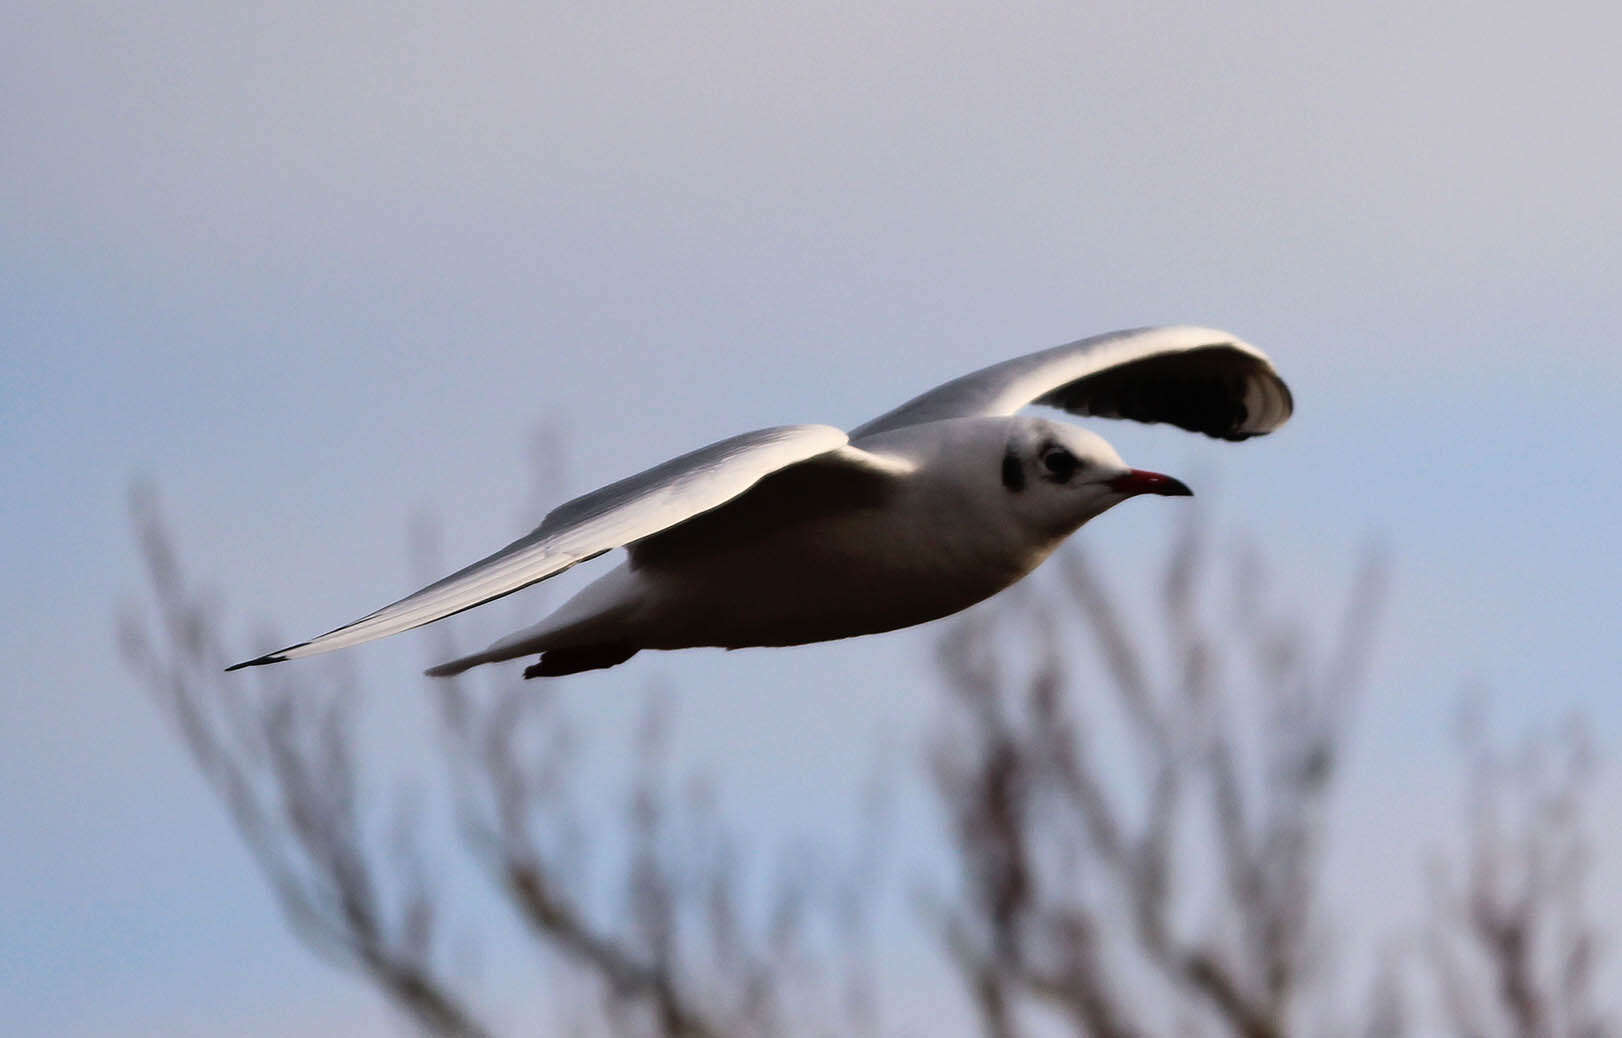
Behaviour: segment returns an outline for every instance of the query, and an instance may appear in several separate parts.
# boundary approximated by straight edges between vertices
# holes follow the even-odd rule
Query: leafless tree
[[[430,1034],[478,1037],[488,1030],[442,974],[436,961],[438,894],[420,865],[410,814],[397,812],[391,840],[380,847],[362,793],[351,724],[360,689],[341,661],[326,666],[318,676],[267,671],[244,683],[222,673],[230,658],[221,641],[218,602],[188,583],[149,489],[138,489],[131,499],[134,523],[150,586],[150,601],[124,610],[119,623],[120,645],[127,663],[176,726],[200,771],[221,797],[298,935],[318,952],[362,974]]]
[[[1616,1033],[1594,980],[1600,941],[1581,893],[1590,853],[1580,812],[1592,757],[1577,732],[1508,754],[1475,733],[1466,743],[1473,789],[1464,864],[1438,867],[1421,975],[1435,981],[1437,1019],[1414,1012],[1415,964],[1405,951],[1389,955],[1347,1020],[1327,1009],[1333,919],[1319,892],[1326,809],[1348,747],[1353,712],[1383,595],[1384,567],[1373,557],[1353,577],[1339,617],[1319,631],[1286,604],[1254,549],[1216,554],[1193,521],[1178,536],[1145,617],[1104,584],[1078,549],[1067,549],[1040,576],[949,624],[940,643],[941,711],[929,741],[927,778],[947,823],[944,858],[961,873],[928,907],[985,1035],[1242,1036],[1450,1033],[1468,1037],[1587,1038]],[[591,749],[557,687],[481,672],[431,684],[451,815],[467,849],[556,973],[553,1029],[580,1034],[683,1036],[880,1033],[883,997],[865,932],[880,885],[883,774],[852,853],[791,853],[764,898],[745,896],[762,865],[723,824],[714,781],[675,773],[668,756],[671,690],[650,688],[622,808],[584,807],[577,765]],[[457,894],[425,860],[421,798],[380,799],[356,736],[363,686],[342,660],[226,676],[224,603],[187,580],[151,493],[137,492],[132,511],[150,594],[121,613],[119,639],[129,665],[172,721],[252,850],[296,932],[314,949],[366,979],[427,1034],[491,1034],[496,1017],[451,970],[446,926]],[[425,535],[419,565],[434,569]]]
[[[953,624],[940,645],[948,705],[932,745],[933,774],[963,870],[961,890],[939,906],[946,942],[972,991],[988,1036],[1021,1035],[1041,1007],[1059,1016],[1075,1033],[1106,1037],[1217,1033],[1259,1038],[1304,1033],[1302,994],[1311,986],[1324,924],[1315,895],[1327,797],[1346,748],[1347,718],[1360,682],[1382,593],[1384,567],[1374,560],[1362,567],[1329,650],[1314,653],[1312,634],[1275,600],[1253,552],[1241,552],[1227,574],[1211,573],[1210,548],[1190,521],[1172,552],[1159,587],[1158,618],[1140,633],[1074,546],[1060,553],[1057,579],[1027,586],[998,607],[971,612]],[[1072,651],[1077,629],[1090,632],[1089,653]],[[1227,598],[1208,601],[1226,576]]]
[[[1433,912],[1427,945],[1446,1019],[1456,1034],[1478,1038],[1589,1038],[1617,1033],[1616,1022],[1599,1004],[1595,970],[1602,942],[1585,899],[1593,849],[1583,821],[1594,767],[1594,754],[1584,728],[1574,721],[1558,732],[1535,734],[1505,748],[1489,739],[1481,711],[1471,708],[1460,727],[1469,770],[1467,837],[1460,864],[1437,863],[1432,875]]]
[[[872,1025],[870,1000],[862,996],[863,975],[850,951],[863,947],[870,855],[843,870],[791,869],[779,878],[763,920],[746,920],[739,851],[717,816],[712,783],[695,778],[681,784],[671,779],[666,751],[669,689],[655,689],[637,732],[636,770],[627,806],[622,918],[608,924],[588,912],[582,847],[592,824],[577,808],[570,786],[575,754],[573,728],[561,714],[555,691],[487,675],[478,681],[458,677],[435,687],[458,788],[457,810],[470,845],[537,939],[561,955],[580,977],[599,985],[609,1029],[616,1033],[698,1036],[857,1033]],[[811,974],[810,923],[827,920],[842,951],[833,965],[846,967],[841,1003],[806,1012],[807,1004],[829,995],[827,982]],[[825,911],[838,903],[852,911]]]
[[[745,898],[744,863],[717,812],[712,786],[699,776],[676,782],[665,758],[669,695],[650,695],[638,738],[636,770],[625,811],[582,814],[574,804],[577,733],[556,695],[537,682],[518,684],[490,675],[432,684],[454,793],[454,812],[468,847],[506,896],[539,948],[563,962],[570,980],[559,999],[581,1033],[701,1038],[720,1035],[855,1034],[873,1028],[873,1003],[862,961],[873,854],[816,866],[804,855],[789,857],[764,907]],[[475,1037],[491,1030],[443,970],[447,942],[440,922],[452,893],[430,882],[420,856],[420,804],[402,803],[382,827],[362,781],[355,735],[361,688],[341,660],[322,667],[263,668],[249,679],[223,673],[222,604],[187,581],[150,491],[133,495],[133,519],[150,586],[149,601],[123,609],[118,628],[125,659],[179,731],[201,772],[222,798],[297,933],[316,951],[358,971],[426,1033]],[[592,882],[618,871],[620,896],[594,900]],[[577,996],[589,988],[601,997],[588,1006]],[[588,861],[587,844],[609,849]]]

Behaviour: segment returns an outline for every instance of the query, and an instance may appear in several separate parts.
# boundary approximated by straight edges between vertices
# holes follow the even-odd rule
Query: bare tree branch
[[[1175,1025],[1177,998],[1190,997],[1205,1021],[1247,1038],[1288,1035],[1310,975],[1323,813],[1381,596],[1382,566],[1375,560],[1363,567],[1328,663],[1317,668],[1308,642],[1253,585],[1242,592],[1245,609],[1221,616],[1227,630],[1215,629],[1201,594],[1210,584],[1204,542],[1190,523],[1171,552],[1159,602],[1164,649],[1132,631],[1123,611],[1074,548],[1061,552],[1062,598],[1029,590],[965,615],[940,644],[948,710],[931,752],[932,772],[965,878],[962,900],[946,917],[945,939],[974,993],[988,1034],[1014,1034],[1022,999],[1054,1005],[1085,1035],[1159,1034]],[[1081,686],[1063,628],[1068,607],[1093,637],[1101,679],[1095,689]],[[1198,889],[1208,919],[1195,928],[1177,914]],[[1190,860],[1190,849],[1207,837],[1215,859]],[[1107,758],[1094,748],[1103,732],[1113,737]],[[1238,583],[1259,584],[1240,568]]]
[[[1616,1021],[1598,1006],[1593,966],[1601,943],[1584,900],[1592,850],[1582,820],[1594,769],[1593,753],[1583,728],[1574,722],[1558,733],[1530,736],[1514,747],[1498,747],[1488,740],[1483,716],[1471,710],[1460,727],[1470,771],[1470,805],[1465,858],[1460,866],[1435,866],[1429,949],[1442,1003],[1456,1032],[1462,1035],[1508,1035],[1520,1038],[1587,1038],[1618,1033]]]
[[[130,506],[152,593],[149,604],[124,608],[119,621],[119,643],[127,664],[178,729],[204,778],[218,791],[294,929],[312,949],[344,967],[360,971],[425,1031],[443,1036],[483,1036],[486,1029],[436,971],[438,896],[423,874],[408,821],[398,824],[392,853],[380,853],[370,837],[349,732],[358,691],[349,672],[330,668],[323,681],[311,680],[309,671],[264,674],[252,689],[222,673],[229,659],[221,646],[219,606],[188,584],[168,537],[153,493],[137,488]]]
[[[475,673],[435,682],[441,728],[455,784],[457,813],[469,844],[541,947],[556,952],[581,975],[601,983],[610,1030],[685,1038],[789,1032],[785,1014],[791,988],[804,994],[808,984],[792,968],[807,955],[805,902],[813,893],[839,906],[826,912],[848,940],[858,940],[870,896],[852,892],[853,882],[823,875],[779,878],[769,911],[756,923],[746,920],[734,842],[718,822],[709,783],[694,778],[680,799],[665,762],[672,692],[663,688],[650,689],[631,759],[637,761],[620,831],[596,843],[625,846],[620,920],[589,910],[583,878],[604,876],[610,865],[599,856],[588,864],[584,850],[587,833],[605,831],[601,812],[590,825],[575,808],[572,786],[580,755],[576,730],[563,708],[559,686],[502,683],[499,673]],[[862,1018],[862,1000],[852,995],[844,1013],[826,1005],[816,1019],[841,1022],[837,1033],[855,1033]],[[419,563],[430,571],[438,566],[427,529],[417,536]],[[877,868],[869,843],[852,868],[865,873]],[[453,656],[457,651],[442,630],[439,652]],[[796,1030],[815,1031],[809,1019]]]
[[[1135,621],[1076,550],[1061,553],[1057,583],[1028,582],[956,620],[941,643],[942,712],[927,758],[961,883],[931,904],[942,941],[985,1034],[1010,1038],[1062,1028],[1097,1038],[1423,1033],[1407,1001],[1401,951],[1387,954],[1352,1027],[1321,999],[1328,920],[1318,889],[1327,806],[1348,747],[1349,720],[1370,656],[1386,571],[1377,556],[1364,563],[1327,639],[1279,602],[1258,552],[1242,548],[1221,566],[1193,523],[1177,536],[1148,621]],[[469,847],[570,991],[599,1001],[575,1006],[574,1033],[699,1037],[877,1033],[882,989],[865,951],[867,922],[884,863],[883,781],[873,783],[863,834],[841,866],[815,846],[792,849],[764,901],[750,898],[741,843],[721,822],[714,785],[698,775],[679,782],[668,763],[671,693],[652,688],[635,740],[623,811],[606,811],[578,790],[583,741],[560,685],[518,687],[489,672],[431,683],[457,821]],[[295,932],[316,952],[369,980],[422,1031],[480,1037],[487,1029],[442,972],[446,896],[428,879],[419,848],[420,805],[402,801],[381,819],[356,752],[360,684],[344,666],[273,668],[225,680],[221,605],[186,581],[151,493],[137,492],[131,506],[151,601],[121,611],[118,637],[126,661],[174,725],[251,850]],[[1575,726],[1512,751],[1493,748],[1476,727],[1467,740],[1472,794],[1464,864],[1437,870],[1426,962],[1451,1031],[1472,1038],[1598,1038],[1618,1032],[1596,989],[1602,941],[1582,895],[1592,852],[1582,820],[1593,755]],[[430,525],[418,524],[419,556],[432,555]]]

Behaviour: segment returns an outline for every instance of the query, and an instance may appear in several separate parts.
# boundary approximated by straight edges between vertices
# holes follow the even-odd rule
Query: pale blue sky
[[[287,938],[228,827],[146,700],[121,674],[111,641],[114,603],[139,586],[122,497],[136,474],[157,480],[187,557],[245,613],[298,637],[336,625],[405,591],[408,518],[434,510],[456,561],[479,555],[525,528],[527,440],[542,425],[567,437],[572,489],[582,490],[739,430],[800,420],[852,425],[970,367],[1114,327],[1184,321],[1229,328],[1272,353],[1297,393],[1297,419],[1276,437],[1232,448],[1164,430],[1096,424],[1134,463],[1187,476],[1220,529],[1265,543],[1305,607],[1344,587],[1361,544],[1377,536],[1397,566],[1393,600],[1337,831],[1347,847],[1380,839],[1392,853],[1335,873],[1341,904],[1381,907],[1395,926],[1420,900],[1418,864],[1449,796],[1448,714],[1462,682],[1488,684],[1509,729],[1585,710],[1604,748],[1619,745],[1618,486],[1622,222],[1613,6],[1379,2],[1335,12],[1301,5],[721,5],[651,14],[641,5],[423,5],[12,4],[0,18],[0,404],[8,670],[0,732],[1,1018],[42,1034],[304,1032],[313,1018],[386,1022],[369,998],[311,961]],[[609,730],[653,674],[681,690],[682,755],[719,771],[740,825],[836,830],[883,730],[911,751],[929,708],[930,629],[797,651],[660,655],[570,685],[581,711]],[[1147,578],[1181,502],[1147,501],[1101,519],[1082,534],[1119,587]],[[369,674],[402,675],[427,661],[430,639],[406,635],[354,653]],[[1622,845],[1611,845],[1598,886],[1622,890]]]

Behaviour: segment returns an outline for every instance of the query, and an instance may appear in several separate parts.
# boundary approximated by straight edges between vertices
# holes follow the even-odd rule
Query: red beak
[[[1193,492],[1181,481],[1169,476],[1144,470],[1133,469],[1127,473],[1109,481],[1108,485],[1114,490],[1125,495],[1154,494],[1165,496],[1192,496]]]

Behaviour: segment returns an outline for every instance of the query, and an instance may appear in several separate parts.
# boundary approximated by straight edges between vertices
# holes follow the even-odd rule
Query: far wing
[[[1050,405],[1078,414],[1167,423],[1218,438],[1238,441],[1274,430],[1289,418],[1294,407],[1290,391],[1263,352],[1224,331],[1186,326],[1165,326],[1108,333],[1003,362],[951,381],[852,431],[852,440],[886,430],[956,417],[1010,415],[1030,404]]]
[[[682,456],[564,504],[548,514],[536,530],[499,551],[395,603],[319,637],[227,668],[268,664],[344,648],[408,630],[498,598],[562,572],[583,561],[681,523],[730,501],[770,474],[846,446],[846,433],[830,426],[803,425],[767,429],[736,436]]]

